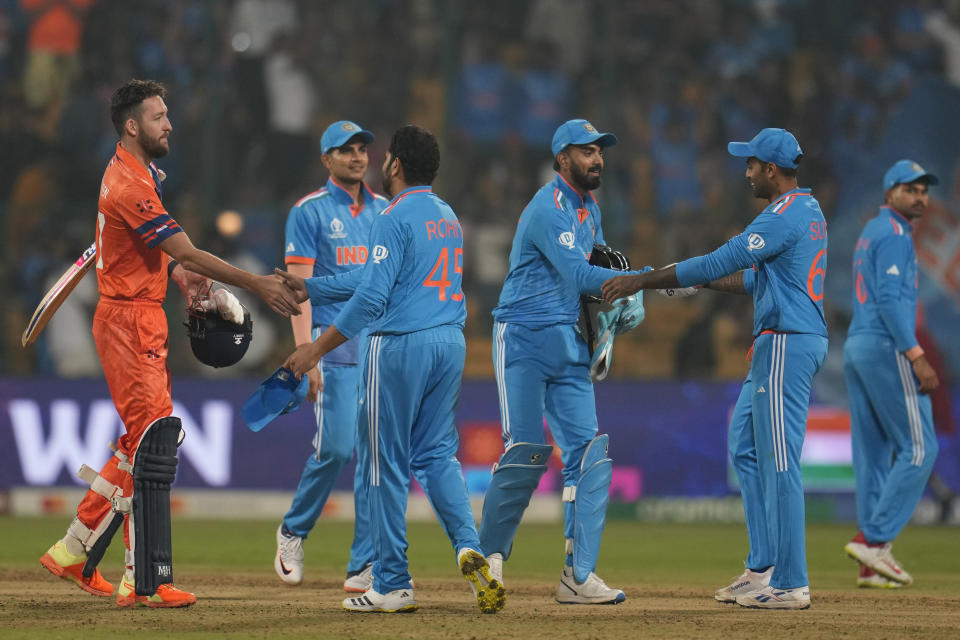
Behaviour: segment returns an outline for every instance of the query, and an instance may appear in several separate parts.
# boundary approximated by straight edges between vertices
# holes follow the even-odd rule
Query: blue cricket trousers
[[[353,457],[357,434],[361,379],[359,366],[325,364],[321,361],[320,368],[323,389],[314,408],[317,427],[314,443],[315,450],[307,460],[290,508],[282,520],[288,530],[305,539],[319,518],[342,469]],[[354,478],[355,531],[347,571],[358,571],[372,561],[373,549],[370,537],[366,487],[358,462]]]
[[[759,491],[758,497],[755,487],[744,493],[744,500],[761,500],[770,550],[763,550],[763,542],[758,542],[760,557],[754,560],[765,565],[770,561],[761,556],[772,549],[775,568],[770,581],[771,586],[782,589],[807,586],[809,582],[806,563],[804,501],[800,463],[800,456],[804,439],[813,377],[825,361],[828,341],[825,337],[812,334],[766,333],[755,339],[749,380],[752,387],[750,407]],[[749,463],[751,443],[744,427],[735,445],[731,437],[731,447],[737,446],[733,460],[739,460],[738,473],[746,473],[749,479],[753,472]],[[757,505],[752,504],[746,509],[756,528],[758,518],[753,516]],[[763,540],[758,533],[755,538]]]
[[[460,327],[447,325],[407,334],[370,335],[364,366],[365,393],[361,414],[360,446],[368,491],[374,555],[374,589],[381,594],[411,586],[407,558],[406,511],[411,471],[422,486],[456,552],[465,547],[480,549],[477,530],[460,464],[456,457],[459,441],[454,422],[454,410],[459,396],[465,357],[465,342]]]
[[[728,449],[740,485],[749,543],[749,552],[745,563],[747,568],[753,570],[763,570],[775,564],[775,551],[770,542],[770,536],[767,529],[762,487],[754,433],[753,406],[754,389],[751,376],[748,374],[732,413],[729,426]]]
[[[495,322],[493,356],[501,412],[502,432],[505,448],[517,442],[545,444],[543,424],[545,416],[551,433],[561,451],[563,486],[575,486],[579,481],[581,460],[588,444],[597,435],[598,426],[593,385],[589,375],[590,357],[588,346],[572,325],[557,325],[535,328],[513,323]],[[567,501],[564,505],[565,539],[574,538],[575,504]]]
[[[918,383],[908,359],[897,351],[889,337],[863,334],[849,336],[844,345],[844,369],[850,401],[853,459],[855,475],[858,525],[865,537],[872,542],[892,542],[907,523],[921,498],[938,452],[938,446],[933,423],[930,396],[917,394]]]

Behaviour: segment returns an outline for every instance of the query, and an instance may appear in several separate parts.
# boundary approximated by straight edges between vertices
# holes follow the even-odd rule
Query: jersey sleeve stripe
[[[182,232],[182,228],[167,214],[161,214],[137,228],[136,231],[145,245],[149,248],[154,248],[161,242],[167,238],[177,233]]]
[[[326,186],[316,191],[306,195],[296,202],[294,206],[301,206],[308,201],[314,198],[318,197],[327,193]]]
[[[302,256],[291,255],[285,257],[285,264],[293,264],[314,265],[316,261],[315,258],[311,258]]]

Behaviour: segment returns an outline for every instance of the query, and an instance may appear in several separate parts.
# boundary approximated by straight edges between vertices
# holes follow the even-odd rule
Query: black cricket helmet
[[[627,271],[631,268],[629,259],[622,253],[607,245],[598,244],[594,244],[589,259],[589,264],[617,271]],[[581,298],[583,302],[603,303],[602,297],[588,294],[583,294]],[[606,309],[610,307],[603,307]]]
[[[202,363],[217,368],[231,366],[240,361],[246,352],[252,339],[252,319],[249,311],[244,307],[243,324],[237,324],[224,319],[220,314],[213,310],[205,312],[197,306],[192,306],[188,311],[188,320],[186,324],[193,354]]]
[[[590,255],[589,264],[615,270],[622,271],[630,270],[630,263],[628,258],[622,253],[606,245],[594,244]]]

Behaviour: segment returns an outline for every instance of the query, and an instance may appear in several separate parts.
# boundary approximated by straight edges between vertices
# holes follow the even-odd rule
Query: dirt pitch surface
[[[450,544],[437,522],[411,522],[408,526],[410,566],[420,610],[405,614],[362,614],[342,610],[342,581],[353,530],[352,522],[320,522],[304,545],[306,576],[300,587],[284,586],[273,572],[277,522],[174,520],[175,583],[197,594],[199,603],[186,609],[117,608],[113,598],[97,598],[53,577],[38,564],[39,556],[62,534],[67,518],[20,518],[0,516],[0,640],[180,638],[440,639],[493,640],[680,638],[735,640],[791,640],[795,638],[851,638],[907,640],[960,638],[960,532],[954,527],[908,527],[897,543],[897,556],[918,582],[900,590],[865,590],[854,587],[857,568],[841,551],[852,532],[847,525],[813,525],[806,528],[813,604],[806,612],[749,610],[713,601],[713,591],[731,579],[747,553],[743,525],[649,523],[608,521],[598,573],[610,584],[625,589],[627,602],[614,606],[562,606],[553,601],[560,569],[563,536],[557,524],[524,524],[517,537],[513,556],[505,566],[507,608],[495,615],[480,614],[468,585],[457,572]],[[116,539],[100,566],[106,578],[117,583],[123,560],[123,545]]]
[[[0,568],[0,637],[90,638],[115,636],[138,637],[189,635],[193,637],[282,637],[408,639],[516,639],[723,638],[762,636],[769,638],[948,638],[960,635],[957,599],[909,592],[813,592],[813,607],[806,611],[758,611],[714,603],[710,593],[677,585],[622,585],[629,598],[618,606],[564,606],[552,602],[555,583],[521,581],[509,583],[507,608],[495,616],[479,614],[466,582],[456,579],[426,579],[417,584],[418,611],[405,614],[360,614],[341,610],[339,603],[345,595],[339,582],[306,581],[301,587],[287,587],[265,574],[207,574],[180,572],[178,581],[198,594],[198,604],[183,610],[118,609],[111,598],[99,598],[85,594],[67,582],[54,579],[38,567],[34,569]]]

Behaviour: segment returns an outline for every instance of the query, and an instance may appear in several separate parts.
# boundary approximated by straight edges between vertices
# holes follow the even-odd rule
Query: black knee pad
[[[181,420],[175,417],[168,417],[157,420],[150,425],[141,440],[135,454],[133,467],[134,489],[132,505],[134,528],[135,591],[137,595],[148,596],[154,594],[160,585],[173,582],[172,563],[170,505],[170,488],[175,478],[178,459],[176,455],[181,429]]]

